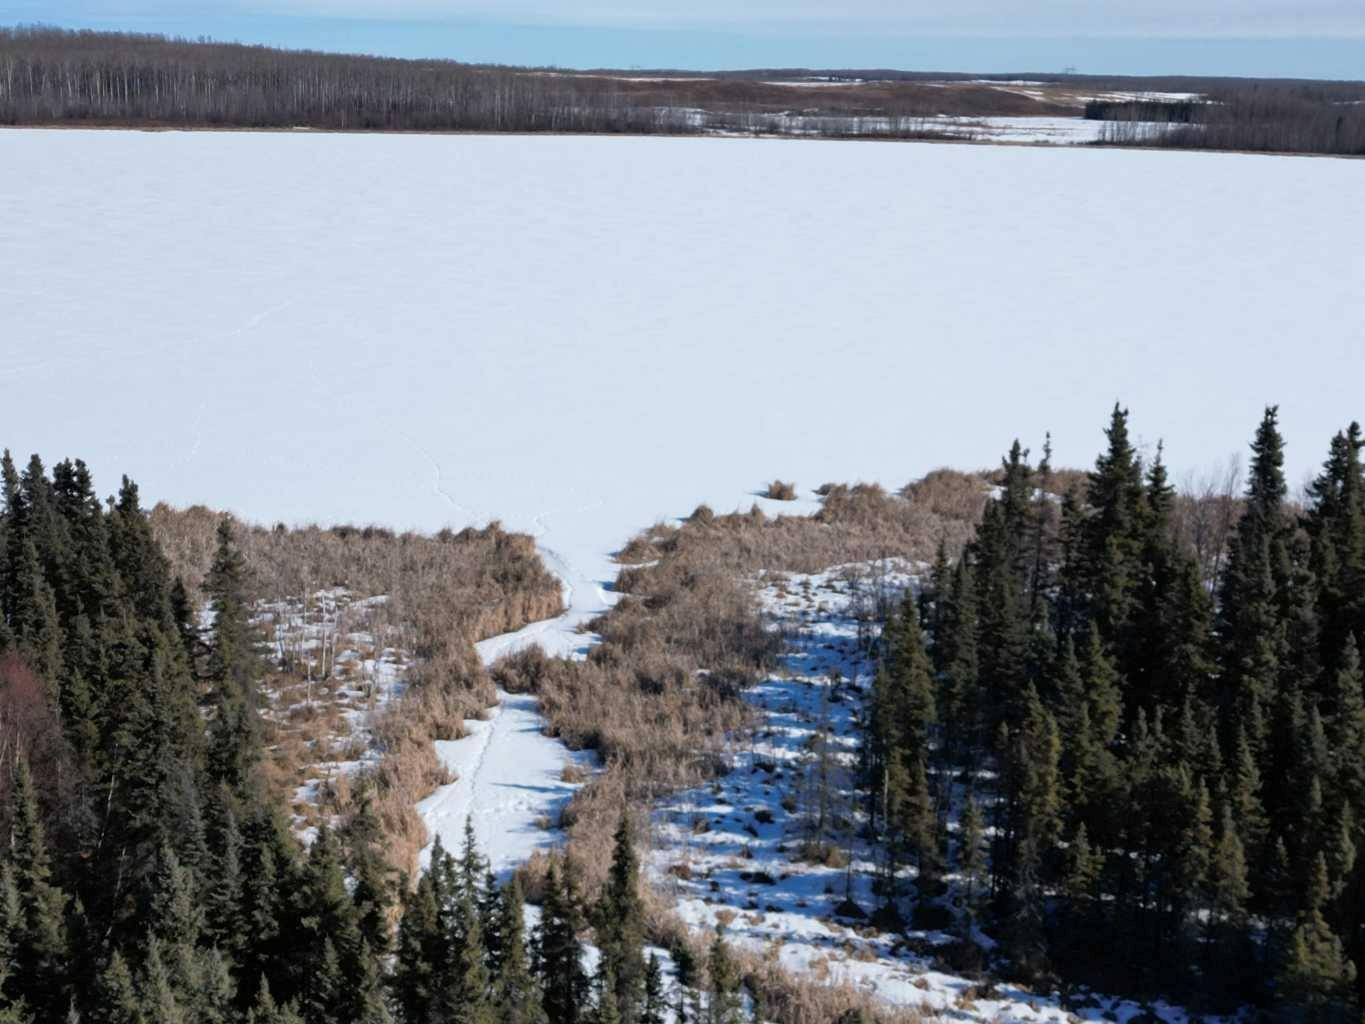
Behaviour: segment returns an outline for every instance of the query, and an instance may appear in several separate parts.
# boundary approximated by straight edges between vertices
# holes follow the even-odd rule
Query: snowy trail
[[[544,735],[535,697],[528,695],[499,693],[501,704],[490,711],[488,720],[468,722],[472,734],[458,741],[436,741],[438,756],[460,776],[456,782],[437,791],[417,806],[432,836],[438,836],[448,849],[458,850],[463,839],[466,819],[472,818],[478,843],[499,876],[508,873],[536,850],[552,845],[555,834],[539,826],[542,816],[553,820],[577,787],[562,780],[563,768],[576,759],[561,743]],[[423,868],[429,863],[430,847],[420,856]]]
[[[571,656],[584,654],[591,640],[577,631],[580,626],[607,609],[613,603],[612,597],[598,581],[592,579],[557,551],[548,547],[543,542],[538,544],[538,550],[547,567],[562,582],[566,612],[557,617],[530,624],[517,631],[497,636],[476,644],[476,649],[485,665],[490,665],[499,658],[534,644],[543,648],[548,655]]]
[[[499,704],[489,710],[487,719],[466,721],[470,734],[459,740],[435,742],[437,754],[458,779],[417,804],[432,840],[439,836],[446,849],[458,850],[463,840],[466,819],[472,819],[477,840],[496,874],[506,875],[538,849],[553,845],[555,833],[542,827],[542,819],[557,821],[559,811],[578,786],[562,779],[566,764],[589,764],[587,757],[571,753],[561,742],[544,734],[544,720],[533,695],[499,692]],[[485,665],[535,643],[551,654],[570,655],[586,648],[586,638],[577,632],[578,625],[604,610],[610,598],[600,585],[584,577],[559,553],[541,546],[541,557],[563,585],[565,613],[481,642],[475,646]],[[431,846],[421,852],[422,867],[429,865]]]

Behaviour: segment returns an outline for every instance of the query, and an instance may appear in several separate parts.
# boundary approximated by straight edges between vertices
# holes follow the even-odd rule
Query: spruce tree
[[[439,908],[432,872],[422,874],[414,888],[406,894],[397,937],[391,990],[404,1021],[426,1021],[434,997],[444,941],[440,926]],[[436,863],[439,850],[433,853],[432,864]]]
[[[1332,692],[1332,709],[1327,730],[1331,755],[1329,774],[1335,790],[1354,807],[1365,807],[1365,688],[1356,640],[1353,634],[1347,638],[1341,654]]]
[[[591,1016],[592,1024],[621,1024],[622,1018],[616,996],[617,986],[615,977],[609,968],[599,969],[596,985],[597,1003]]]
[[[544,1024],[546,1017],[541,1001],[539,987],[531,971],[525,941],[523,897],[519,881],[514,877],[502,891],[502,907],[500,933],[503,941],[502,959],[494,982],[494,1005],[498,1008],[503,1024]]]
[[[224,787],[219,787],[210,806],[208,834],[213,853],[203,894],[206,930],[212,942],[227,954],[235,958],[243,944],[255,938],[248,935],[241,917],[244,882],[242,874],[243,839],[232,806],[231,793]]]
[[[963,887],[962,935],[964,940],[972,941],[972,932],[979,916],[980,906],[987,884],[987,863],[985,847],[985,822],[979,806],[974,797],[969,794],[961,816],[958,847],[958,867]]]
[[[709,980],[709,994],[707,1010],[707,1024],[743,1024],[742,981],[739,970],[719,929],[711,942],[707,965]]]
[[[214,781],[228,786],[239,798],[248,795],[255,767],[261,755],[260,727],[257,715],[257,681],[260,669],[246,588],[246,565],[234,542],[230,520],[226,516],[219,522],[216,553],[203,587],[210,596],[213,615],[206,676],[214,688],[214,715],[211,728],[210,764]]]
[[[645,979],[643,904],[639,892],[639,865],[633,844],[629,817],[622,813],[614,837],[613,858],[596,912],[595,930],[601,957],[600,977],[610,979],[616,1012],[623,1024],[634,1024],[638,1017]]]
[[[982,700],[978,646],[979,623],[976,604],[975,576],[965,556],[958,561],[953,574],[949,608],[944,614],[935,646],[936,656],[945,662],[943,720],[945,745],[950,758],[970,770],[982,745]]]
[[[357,921],[357,913],[347,888],[337,841],[333,833],[324,824],[312,843],[295,896],[291,917],[294,930],[287,943],[293,954],[289,968],[301,997],[305,1018],[320,1023],[354,1012],[354,1007],[345,1005],[348,982],[364,972],[360,962],[364,945]],[[332,962],[317,959],[312,952],[324,948],[332,950]]]
[[[583,1018],[590,987],[582,962],[583,948],[578,936],[580,921],[577,893],[570,873],[566,871],[563,876],[552,866],[547,877],[537,941],[536,964],[543,991],[543,1003],[549,1024],[578,1024]]]
[[[394,901],[392,871],[381,851],[384,840],[381,824],[373,812],[369,790],[361,794],[355,811],[345,830],[347,865],[353,881],[352,896],[361,935],[371,951],[377,956],[385,956],[391,945],[389,911]]]
[[[1220,592],[1218,629],[1221,645],[1224,720],[1243,723],[1253,752],[1259,756],[1263,744],[1270,703],[1288,654],[1288,630],[1279,598],[1288,574],[1287,523],[1283,506],[1287,491],[1283,474],[1283,441],[1278,432],[1278,409],[1268,407],[1253,442],[1253,459],[1244,512],[1231,540]]]
[[[22,1000],[34,1014],[44,1019],[56,1019],[65,1011],[68,1000],[65,978],[68,953],[65,913],[68,898],[51,880],[51,863],[27,761],[22,757],[15,758],[11,779],[12,816],[9,841],[8,865],[19,902],[19,926],[11,941],[13,945],[13,968],[9,989],[16,1000]]]
[[[459,933],[453,937],[452,949],[454,957],[453,970],[449,972],[444,988],[438,993],[435,1005],[439,1015],[453,1024],[495,1024],[496,1019],[491,980],[488,973],[481,926],[476,906],[467,891],[459,895]]]
[[[92,1024],[151,1024],[144,1014],[142,1003],[131,970],[119,951],[115,950],[111,955],[108,963],[99,976],[91,999],[87,1016]]]
[[[650,953],[646,965],[644,993],[640,1017],[640,1024],[665,1024],[667,1017],[667,999],[663,972],[657,954]]]
[[[1356,974],[1355,967],[1345,955],[1340,939],[1334,933],[1321,912],[1329,891],[1327,865],[1321,854],[1315,863],[1313,880],[1305,907],[1291,936],[1286,961],[1279,979],[1285,996],[1305,1009],[1307,1019],[1315,1021],[1343,1019],[1352,1001],[1352,989]]]
[[[143,1012],[147,1018],[160,1024],[191,1024],[191,1014],[179,998],[170,969],[163,959],[161,943],[153,937],[148,937],[140,987]]]

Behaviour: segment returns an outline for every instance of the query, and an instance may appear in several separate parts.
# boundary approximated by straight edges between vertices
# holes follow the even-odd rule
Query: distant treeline
[[[1365,155],[1365,86],[1342,83],[1302,83],[1250,82],[1218,88],[1200,102],[1090,102],[1086,108],[1086,118],[1115,122],[1103,133],[1102,142],[1181,148],[1314,153],[1340,155]]]
[[[580,72],[285,50],[241,44],[30,26],[0,29],[0,124],[276,128],[393,131],[689,133],[709,132],[911,138],[946,137],[934,117],[1074,117],[1089,96],[1085,116],[1109,122],[1100,141],[1119,144],[1349,154],[1365,154],[1365,84],[1185,77],[1123,78],[1065,75],[1020,75],[1041,88],[1026,91],[1009,88],[1012,76],[901,72],[886,70],[753,70],[730,72]],[[1200,101],[1103,100],[1103,94],[1188,93]],[[842,83],[841,88],[798,88],[815,78]]]
[[[138,35],[21,27],[0,30],[0,124],[88,123],[394,130],[669,132],[690,130],[682,113],[638,106],[609,78],[547,74],[442,61],[417,61],[293,51]]]

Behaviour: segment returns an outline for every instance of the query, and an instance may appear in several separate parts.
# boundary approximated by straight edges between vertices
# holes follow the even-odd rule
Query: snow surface
[[[1332,433],[1359,412],[1365,325],[1358,315],[1365,217],[1359,164],[1351,161],[1189,153],[709,139],[0,130],[0,444],[49,457],[84,456],[107,492],[127,471],[150,499],[211,504],[259,521],[348,520],[430,528],[496,519],[536,534],[572,585],[574,614],[536,637],[561,651],[582,646],[576,626],[610,601],[611,553],[637,528],[707,502],[720,512],[748,506],[766,479],[795,479],[803,492],[827,480],[878,479],[894,487],[938,465],[991,465],[1018,432],[1035,449],[1051,428],[1059,464],[1089,463],[1113,398],[1132,404],[1135,432],[1150,445],[1163,435],[1176,476],[1244,449],[1265,402],[1280,401],[1295,481],[1320,460]]]
[[[457,782],[440,788],[416,807],[434,838],[437,834],[447,849],[458,852],[463,840],[466,819],[472,816],[476,838],[493,871],[503,877],[537,850],[552,846],[560,836],[545,826],[557,826],[558,813],[577,787],[563,780],[562,773],[567,764],[578,763],[586,767],[591,764],[544,734],[536,700],[530,695],[499,693],[500,705],[488,710],[487,720],[466,722],[472,734],[457,741],[436,741],[437,755],[458,775]],[[421,867],[429,865],[431,846],[421,852]]]

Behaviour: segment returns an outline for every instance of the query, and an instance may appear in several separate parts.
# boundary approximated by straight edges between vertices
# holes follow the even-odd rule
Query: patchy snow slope
[[[784,967],[828,981],[856,986],[889,1003],[922,1011],[927,1020],[1062,1024],[1075,1019],[1124,1022],[1144,1011],[1169,1024],[1188,1024],[1187,1013],[1161,1002],[1145,1005],[1079,991],[1064,1005],[1057,995],[957,977],[936,956],[952,936],[936,931],[881,932],[863,916],[876,906],[871,884],[878,867],[861,834],[862,815],[852,788],[857,752],[855,717],[870,686],[875,665],[866,655],[880,609],[910,585],[912,565],[874,563],[839,567],[814,575],[776,574],[765,579],[759,597],[788,644],[781,671],[745,694],[759,715],[753,734],[733,740],[731,772],[705,787],[675,795],[660,806],[655,817],[657,844],[648,863],[652,879],[688,923],[705,930],[723,924],[731,941],[756,952],[770,951]],[[834,821],[823,838],[837,856],[819,864],[803,858],[802,846],[812,839],[818,735],[827,728],[831,755],[829,817]],[[848,899],[859,906],[850,917]]]

